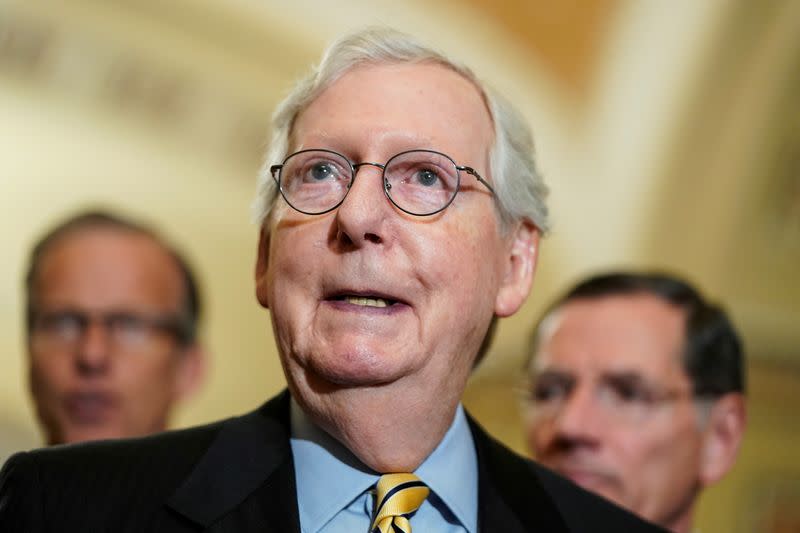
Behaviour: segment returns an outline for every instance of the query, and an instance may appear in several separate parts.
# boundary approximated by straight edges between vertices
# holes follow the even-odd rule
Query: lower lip
[[[351,303],[345,300],[325,300],[324,304],[338,311],[375,315],[394,315],[405,311],[411,308],[407,305],[402,303],[396,303],[383,307],[379,307],[360,305]]]
[[[109,394],[95,394],[87,395],[83,394],[68,397],[66,401],[66,409],[71,419],[76,423],[84,425],[91,425],[101,423],[107,420],[115,404]]]

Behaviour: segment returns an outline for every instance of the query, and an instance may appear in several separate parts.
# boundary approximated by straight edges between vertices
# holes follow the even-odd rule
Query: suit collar
[[[299,530],[294,469],[289,438],[289,394],[285,391],[255,411],[225,423],[216,438],[190,475],[167,503],[171,509],[206,529],[236,509],[239,521],[233,530],[243,530],[244,523],[253,524],[252,530],[291,532]],[[552,532],[568,531],[555,504],[540,482],[532,463],[512,453],[491,437],[468,415],[468,420],[478,456],[479,499],[478,522],[480,531],[500,530],[510,533],[538,530]]]
[[[298,531],[297,520],[296,494],[291,451],[289,444],[289,393],[285,391],[255,411],[225,423],[215,439],[189,476],[166,504],[175,511],[199,525],[208,527],[241,505],[249,520],[268,524],[277,531]]]
[[[553,501],[540,482],[533,463],[510,451],[486,433],[475,420],[468,417],[478,455],[479,473],[479,507],[478,518],[480,531],[503,531],[508,533],[533,531],[564,532],[568,530]]]

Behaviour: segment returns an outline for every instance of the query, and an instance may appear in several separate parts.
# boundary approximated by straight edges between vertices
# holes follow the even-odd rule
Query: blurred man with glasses
[[[72,217],[57,226],[41,239],[32,251],[26,279],[27,313],[27,338],[30,388],[48,445],[98,439],[142,436],[166,429],[170,412],[176,403],[195,390],[202,378],[204,359],[196,334],[199,311],[198,288],[187,263],[155,233],[141,225],[107,213],[89,212]]]
[[[52,453],[36,452],[10,459],[0,487],[0,530],[5,518],[36,527],[40,500],[59,500],[44,524],[68,517],[69,530],[370,533],[432,533],[612,531],[651,532],[655,527],[519,456],[492,439],[462,408],[460,398],[492,321],[516,313],[530,293],[540,234],[548,226],[544,184],[535,169],[530,130],[520,115],[463,66],[393,30],[371,28],[341,38],[328,49],[321,62],[278,107],[256,205],[260,233],[255,272],[255,295],[269,312],[288,389],[252,413],[215,424],[138,441]],[[53,496],[77,488],[77,494],[66,501]],[[43,490],[36,480],[38,471],[47,479]],[[90,469],[92,482],[78,473]]]
[[[530,380],[526,418],[528,443],[539,461],[581,485],[674,532],[690,532],[695,503],[701,489],[721,479],[733,465],[745,428],[744,363],[739,339],[724,311],[708,302],[689,284],[672,276],[621,272],[601,275],[583,281],[552,306],[535,330],[528,369]]]

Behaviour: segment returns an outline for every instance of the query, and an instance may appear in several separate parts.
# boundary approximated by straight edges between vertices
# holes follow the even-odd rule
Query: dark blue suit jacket
[[[293,459],[289,442],[289,395],[286,391],[250,414],[200,427],[164,433],[140,439],[97,442],[55,447],[17,454],[8,461],[0,474],[0,531],[34,533],[49,531],[102,532],[281,532],[299,532]],[[481,532],[656,532],[656,528],[534,463],[521,458],[487,435],[474,421],[470,420],[479,461],[479,527]]]

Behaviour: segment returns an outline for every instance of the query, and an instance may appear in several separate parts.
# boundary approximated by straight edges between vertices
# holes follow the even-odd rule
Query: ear
[[[707,486],[719,481],[730,469],[734,464],[742,439],[746,423],[746,411],[744,395],[738,393],[730,393],[724,395],[715,402],[709,414],[703,438],[702,452],[699,478],[702,485]]]
[[[179,358],[176,375],[175,398],[177,401],[181,401],[195,394],[202,384],[204,383],[207,372],[207,358],[204,349],[197,343],[193,343],[176,356]]]
[[[537,227],[528,221],[523,221],[514,229],[506,256],[504,257],[505,271],[495,303],[495,315],[502,317],[511,316],[522,306],[530,291],[538,256],[538,248],[540,233]]]
[[[269,232],[262,226],[259,235],[257,249],[257,255],[255,269],[255,274],[256,294],[258,302],[265,308],[269,308],[267,292],[267,275],[269,259]]]

